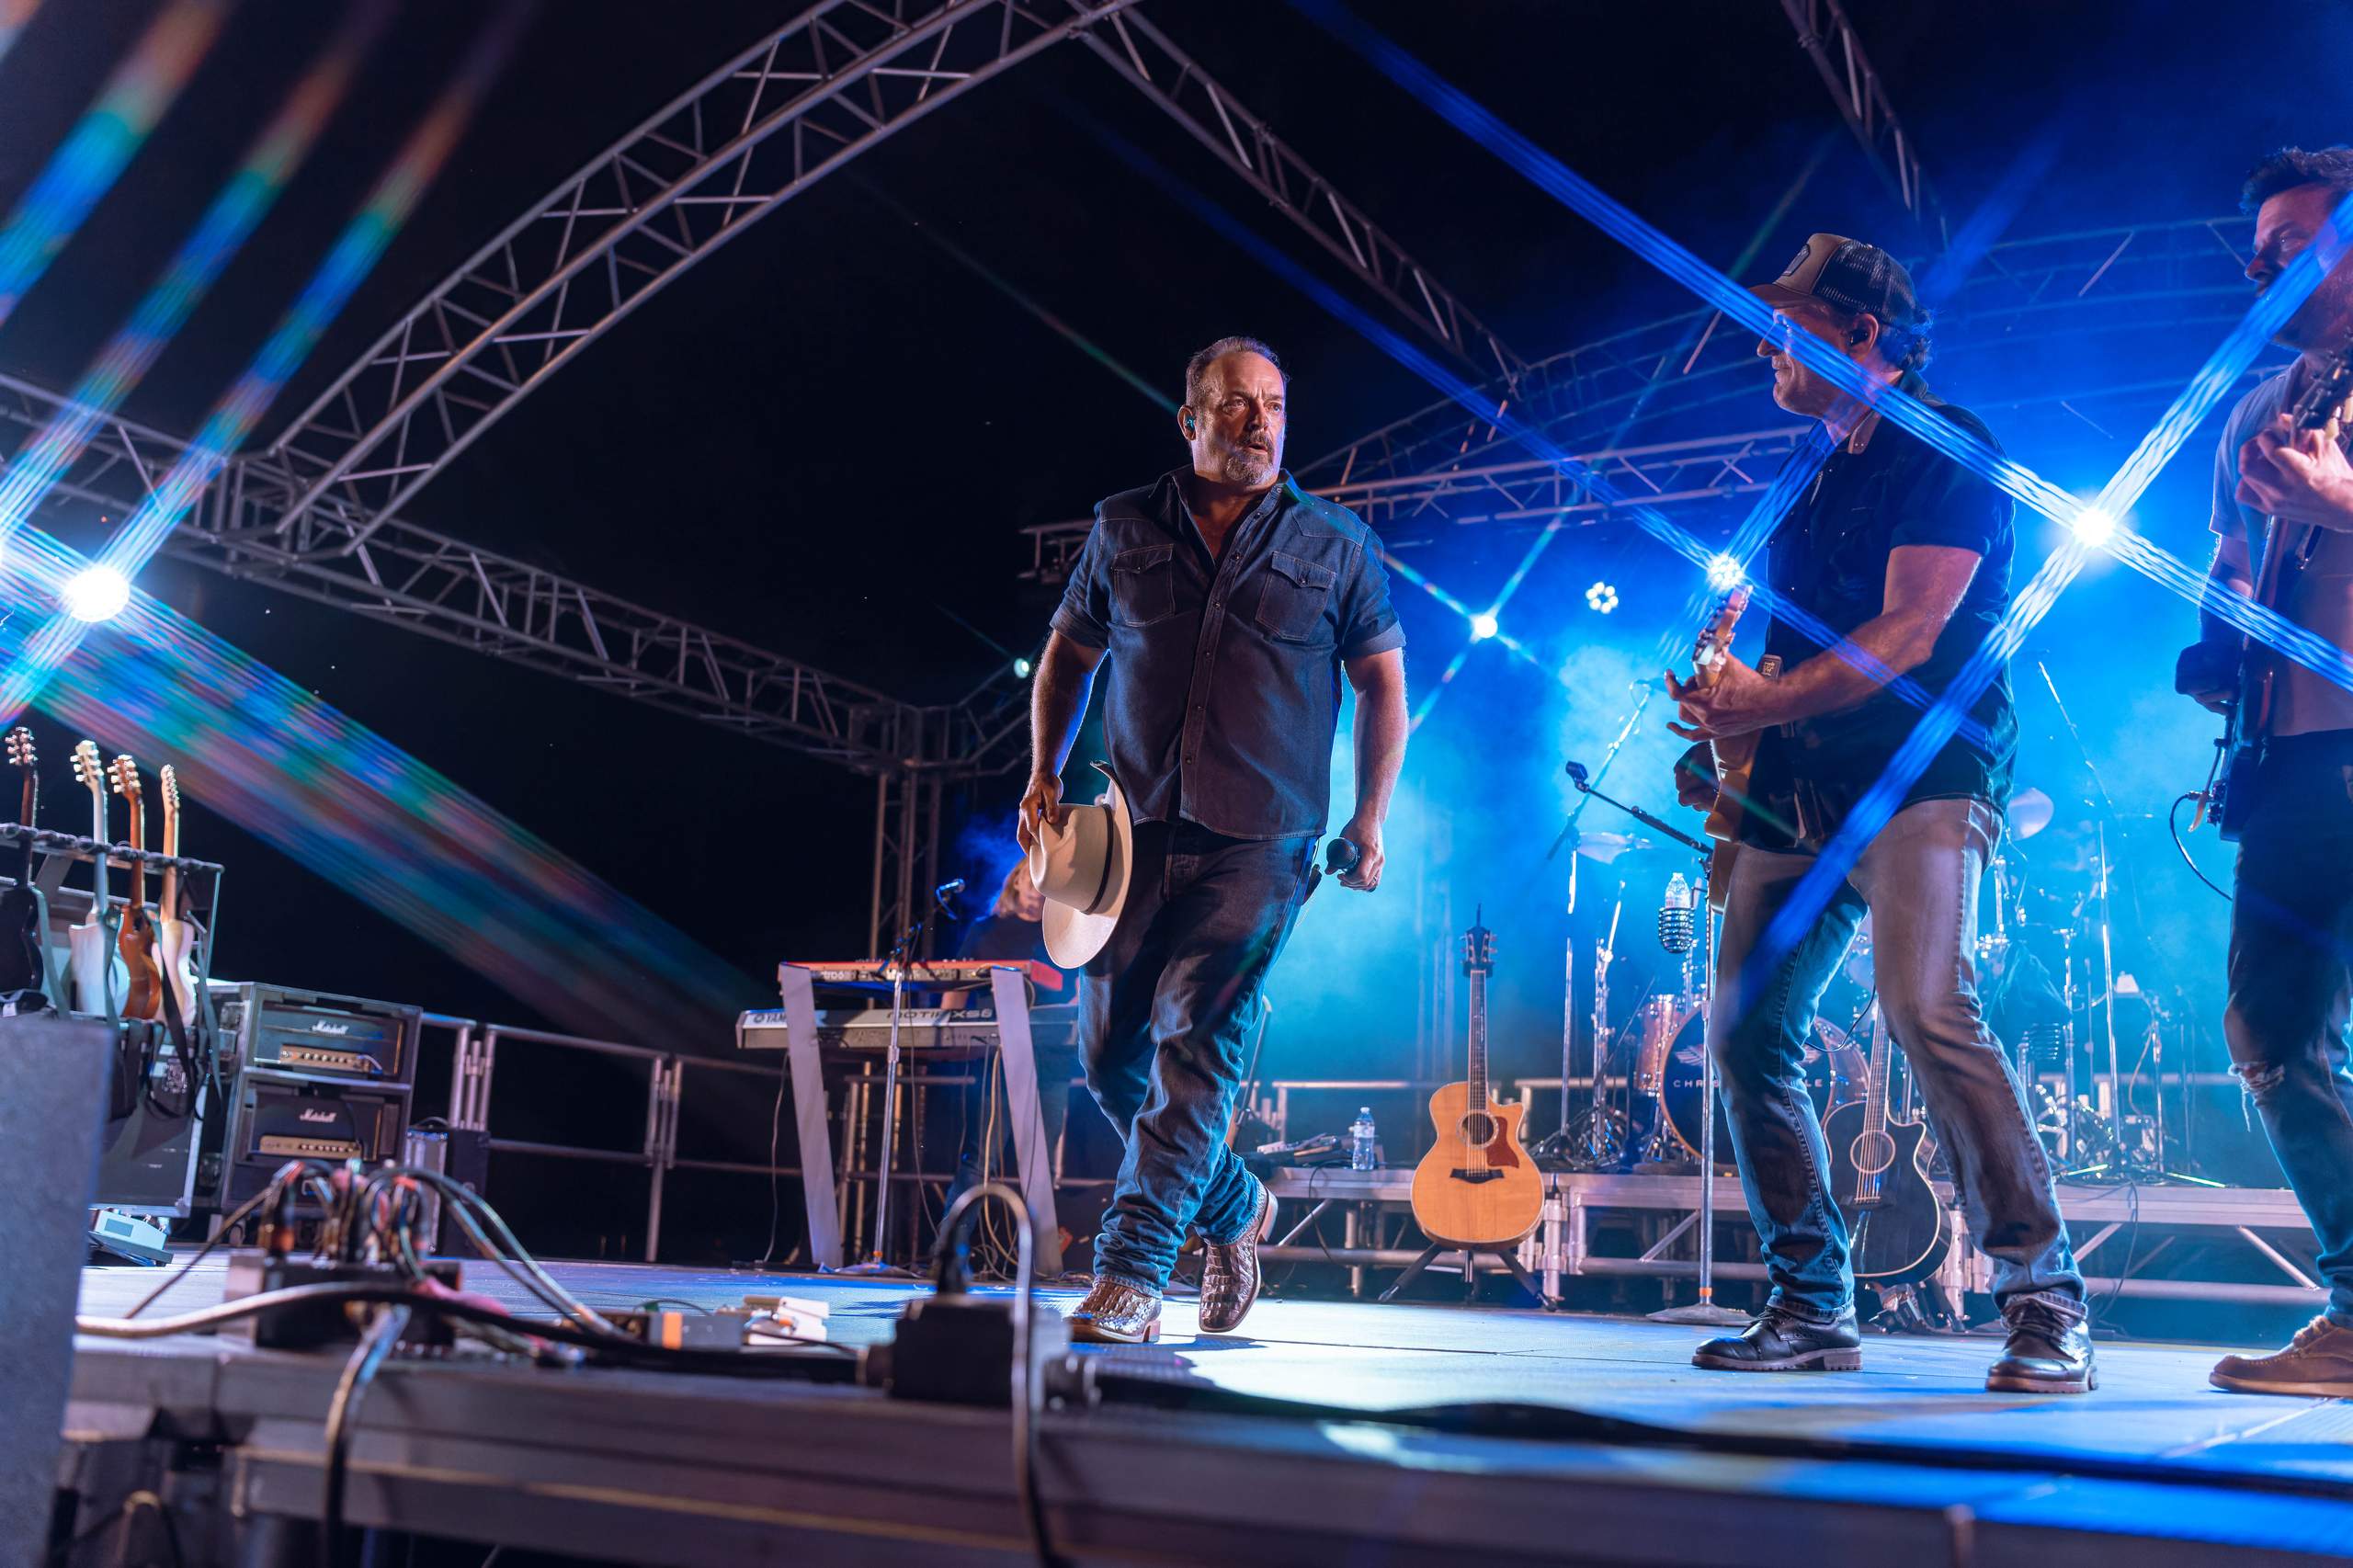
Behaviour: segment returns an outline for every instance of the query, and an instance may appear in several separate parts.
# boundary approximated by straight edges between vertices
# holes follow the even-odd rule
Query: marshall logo
[[[340,1120],[334,1111],[324,1109],[307,1109],[298,1112],[297,1120],[303,1123],[317,1123],[334,1125]]]
[[[335,1037],[347,1036],[351,1030],[351,1026],[347,1024],[332,1023],[325,1020],[315,1020],[311,1027],[311,1032]]]

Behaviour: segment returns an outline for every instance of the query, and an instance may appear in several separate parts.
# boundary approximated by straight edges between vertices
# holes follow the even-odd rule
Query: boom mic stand
[[[901,1040],[907,971],[938,914],[949,913],[943,895],[953,883],[933,891],[933,906],[901,933],[887,960],[892,988],[892,1010],[885,1060],[881,1134],[873,1234],[867,1260],[839,1270],[842,1275],[893,1278],[915,1278],[920,1276],[886,1261],[890,1187],[894,1162],[901,1061]]]
[[[1582,765],[1571,760],[1565,769],[1578,791],[1610,805],[1693,850],[1700,857],[1696,882],[1702,949],[1701,977],[1699,997],[1702,1021],[1702,1083],[1700,1145],[1700,1199],[1698,1215],[1698,1300],[1695,1304],[1648,1314],[1654,1321],[1711,1326],[1732,1326],[1749,1323],[1749,1314],[1717,1306],[1713,1301],[1712,1257],[1714,1236],[1716,1168],[1714,1137],[1718,1087],[1712,1047],[1708,1042],[1712,1018],[1717,922],[1714,916],[1709,874],[1711,846],[1639,808],[1609,797],[1594,787]]]

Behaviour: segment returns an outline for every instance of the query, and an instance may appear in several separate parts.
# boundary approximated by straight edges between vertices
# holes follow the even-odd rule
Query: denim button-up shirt
[[[1347,509],[1301,490],[1287,473],[1232,530],[1222,557],[1212,559],[1184,502],[1176,470],[1152,485],[1105,499],[1051,625],[1071,641],[1108,652],[1104,719],[1110,763],[1138,821],[1189,821],[1233,837],[1271,838],[1323,832],[1329,813],[1331,762],[1346,661],[1404,646],[1376,536]]]

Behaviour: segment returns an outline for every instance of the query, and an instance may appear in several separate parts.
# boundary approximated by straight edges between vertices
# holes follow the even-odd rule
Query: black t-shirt
[[[1881,420],[1859,454],[1841,443],[1777,529],[1769,550],[1768,581],[1773,589],[1842,635],[1882,614],[1888,558],[1901,545],[1949,546],[1975,551],[1983,558],[1960,605],[1927,659],[1908,676],[1931,699],[1941,696],[2009,607],[2015,506],[2007,494],[1889,421]],[[1789,847],[1801,799],[1815,848],[1878,778],[1926,711],[1893,689],[1882,688],[1857,706],[1766,732],[1760,742],[1751,793],[1763,807],[1745,818],[1744,839],[1771,847]],[[1963,725],[1909,788],[1902,802],[1974,796],[2004,808],[2010,793],[2017,737],[2013,694],[2006,669],[1977,697]],[[1765,646],[1788,668],[1814,656],[1834,656],[1786,618],[1776,617]],[[1900,385],[1962,429],[1994,446],[1991,431],[1976,415],[1927,396],[1925,382],[1908,374]]]

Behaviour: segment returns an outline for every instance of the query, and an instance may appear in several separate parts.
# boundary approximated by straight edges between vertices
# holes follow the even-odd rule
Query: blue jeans
[[[1126,1150],[1097,1243],[1097,1274],[1156,1293],[1165,1290],[1188,1225],[1221,1245],[1239,1239],[1256,1214],[1257,1185],[1225,1142],[1233,1106],[1244,1073],[1250,1033],[1259,1023],[1265,978],[1288,938],[1309,887],[1313,835],[1260,841],[1235,839],[1184,823],[1138,823],[1129,898],[1111,941],[1085,971],[1081,986],[1082,1054],[1087,1083]]]
[[[2042,1146],[2032,1132],[2018,1081],[1979,1012],[1974,976],[1975,894],[2002,820],[1984,801],[1952,799],[1920,801],[1897,812],[1860,855],[1828,906],[1751,996],[1736,995],[1744,963],[1814,858],[1742,846],[1731,870],[1711,1032],[1745,1193],[1766,1255],[1774,1304],[1812,1322],[1839,1318],[1854,1302],[1848,1231],[1830,1192],[1828,1151],[1802,1074],[1804,1045],[1822,993],[1868,910],[1874,925],[1873,957],[1880,1006],[1894,1040],[1903,1046],[1951,1166],[1972,1235],[1993,1262],[1993,1294],[2003,1306],[2030,1297],[2079,1319],[2084,1297]]]
[[[2353,732],[2336,731],[2273,741],[2256,779],[2257,801],[2241,836],[2230,945],[2225,1031],[2234,1066],[2256,1107],[2272,1149],[2320,1242],[2316,1266],[2330,1292],[2327,1317],[2353,1327],[2353,1076],[2347,1063],[2348,960],[2353,937]]]

